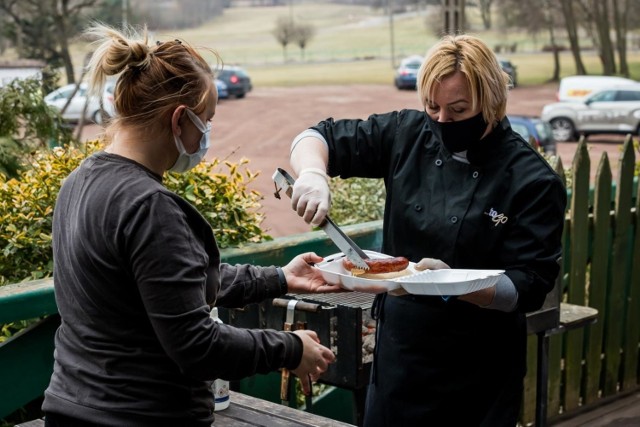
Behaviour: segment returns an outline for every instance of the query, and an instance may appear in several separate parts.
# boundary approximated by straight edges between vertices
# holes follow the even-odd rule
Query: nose
[[[438,115],[437,121],[440,122],[446,122],[451,121],[450,115],[445,111],[443,110],[441,110]]]

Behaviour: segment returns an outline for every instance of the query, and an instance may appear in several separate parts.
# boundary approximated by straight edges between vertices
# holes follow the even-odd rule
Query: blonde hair
[[[494,53],[488,48],[486,44],[476,37],[468,35],[446,35],[429,50],[419,70],[417,80],[418,95],[425,109],[429,99],[433,99],[435,87],[445,78],[457,71],[463,73],[468,83],[472,98],[472,109],[482,106],[483,117],[487,123],[493,123],[502,119],[506,114],[506,105],[508,93],[509,77],[502,69]]]
[[[149,131],[155,129],[162,133],[171,133],[170,124],[172,112],[180,105],[185,105],[197,113],[202,112],[211,96],[214,85],[213,72],[208,64],[194,48],[178,39],[165,42],[158,42],[149,46],[146,26],[140,35],[130,29],[128,35],[104,24],[97,24],[87,30],[86,34],[94,38],[97,45],[88,65],[90,93],[101,94],[107,77],[119,75],[114,92],[114,103],[117,114],[111,122],[107,133],[111,134],[118,128],[124,125],[137,127]],[[217,62],[221,62],[219,56],[213,52]],[[157,124],[166,124],[163,128]]]

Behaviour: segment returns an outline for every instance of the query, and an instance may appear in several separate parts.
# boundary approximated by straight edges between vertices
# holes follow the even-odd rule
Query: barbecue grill
[[[288,300],[294,298],[306,303],[296,305],[295,323],[304,323],[306,328],[316,332],[321,342],[329,345],[336,356],[336,360],[321,377],[320,382],[355,391],[363,388],[367,385],[374,343],[375,323],[371,318],[371,307],[375,295],[366,293],[350,292],[351,293],[305,295],[289,294],[284,297],[248,306],[242,309],[228,309],[229,325],[245,328],[265,328],[282,330],[285,320]]]

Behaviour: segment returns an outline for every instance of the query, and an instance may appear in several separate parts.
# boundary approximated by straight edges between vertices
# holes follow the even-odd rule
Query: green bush
[[[25,155],[39,148],[55,145],[63,145],[71,142],[71,130],[65,126],[59,112],[45,103],[42,91],[43,81],[32,78],[23,80],[17,79],[12,81],[0,89],[0,172],[11,177],[16,177]]]
[[[260,212],[262,195],[254,190],[249,190],[248,185],[259,175],[246,169],[249,160],[243,158],[239,164],[226,161],[222,163],[228,170],[224,173],[220,171],[221,161],[217,159],[210,163],[204,161],[188,173],[180,174],[170,173],[165,178],[165,185],[170,189],[183,197],[195,206],[213,228],[219,248],[237,247],[247,243],[255,243],[273,239],[263,232],[260,225],[264,218],[264,214]]]
[[[0,173],[0,285],[52,276],[51,228],[53,207],[62,181],[89,154],[99,147],[98,142],[88,143],[84,150],[70,146],[36,151],[32,157],[29,166],[18,172],[17,178],[8,178]],[[246,242],[254,242],[271,239],[259,228],[264,215],[259,211],[261,194],[248,190],[247,186],[257,175],[245,169],[248,161],[244,160],[238,164],[223,162],[229,173],[223,173],[220,162],[215,160],[211,163],[202,163],[191,171],[183,174],[168,174],[165,178],[167,187],[189,200],[202,214],[212,226],[220,247],[239,246]]]
[[[343,179],[337,178],[331,180],[330,185],[332,197],[332,206],[330,211],[330,215],[335,222],[341,226],[383,219],[386,192],[382,179],[358,178]]]

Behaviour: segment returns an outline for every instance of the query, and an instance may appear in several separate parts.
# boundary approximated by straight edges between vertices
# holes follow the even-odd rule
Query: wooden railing
[[[580,140],[572,166],[564,238],[564,250],[560,284],[563,301],[576,305],[595,307],[599,313],[597,322],[585,328],[551,336],[549,343],[549,373],[547,410],[549,420],[568,415],[624,393],[638,389],[638,374],[640,330],[640,230],[638,217],[640,198],[637,181],[634,177],[635,155],[631,137],[624,142],[615,184],[606,153],[600,159],[595,183],[590,183],[590,160],[586,141]],[[28,330],[0,345],[0,419],[42,393],[51,373],[52,345],[57,316],[49,316],[47,321]],[[324,256],[337,251],[322,232],[311,232],[236,249],[223,251],[223,260],[232,263],[250,263],[258,265],[282,265],[299,253],[312,250]],[[0,323],[56,313],[51,279],[0,287]],[[529,368],[525,383],[525,403],[522,417],[525,424],[532,422],[535,415],[536,341],[533,335],[529,343]],[[363,248],[380,248],[381,221],[345,227],[345,231]],[[565,177],[563,165],[558,161],[553,165],[561,176]]]

